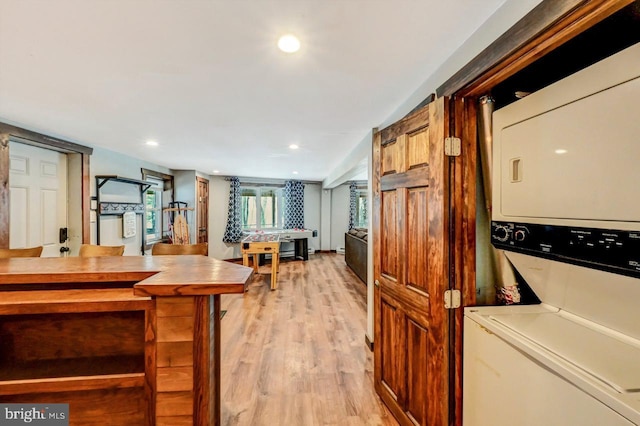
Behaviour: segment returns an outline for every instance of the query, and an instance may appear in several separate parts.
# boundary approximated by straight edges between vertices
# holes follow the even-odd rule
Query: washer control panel
[[[496,248],[523,253],[621,274],[640,277],[640,231],[628,231],[592,228],[571,227],[510,222],[499,222],[493,221],[491,229],[491,241]]]

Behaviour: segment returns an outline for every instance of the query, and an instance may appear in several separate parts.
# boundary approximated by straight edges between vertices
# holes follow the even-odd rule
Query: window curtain
[[[304,229],[304,184],[300,181],[288,180],[290,181],[285,181],[284,194],[284,228],[287,229]]]
[[[228,177],[230,184],[228,211],[228,216],[226,228],[223,238],[223,242],[228,243],[239,243],[242,238],[242,228],[241,215],[242,211],[241,204],[241,199],[240,182],[238,177]]]
[[[351,182],[349,188],[350,193],[349,214],[349,230],[355,228],[358,222],[357,213],[357,205],[358,199],[357,186],[355,182]]]

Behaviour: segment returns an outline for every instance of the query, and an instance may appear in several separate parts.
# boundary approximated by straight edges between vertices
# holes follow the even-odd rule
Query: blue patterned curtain
[[[285,181],[284,194],[284,229],[292,229],[296,228],[300,229],[304,229],[304,184],[300,181]]]
[[[223,238],[223,242],[228,243],[239,243],[242,238],[242,228],[241,215],[242,211],[241,206],[241,199],[240,182],[238,177],[232,177],[228,179],[230,183],[230,187],[228,209],[228,216],[226,228]]]
[[[351,181],[349,188],[350,192],[349,215],[349,230],[355,228],[358,222],[357,213],[357,198],[358,196],[356,183]]]

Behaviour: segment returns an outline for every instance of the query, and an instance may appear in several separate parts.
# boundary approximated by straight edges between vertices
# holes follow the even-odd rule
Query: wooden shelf
[[[119,389],[139,387],[144,387],[144,373],[136,373],[124,374],[120,374],[89,376],[58,377],[45,379],[34,379],[12,380],[0,382],[0,396],[7,395],[16,395],[86,391],[106,389]]]
[[[7,363],[0,366],[0,389],[9,382],[29,382],[35,384],[49,379],[62,378],[75,378],[79,380],[83,377],[94,377],[140,374],[144,375],[144,355],[96,357],[74,358],[46,360],[37,360],[26,362]]]
[[[134,296],[132,288],[116,288],[112,289],[66,290],[58,290],[54,292],[49,290],[4,292],[0,301],[0,315],[41,314],[62,313],[98,312],[145,310],[151,305],[151,297]]]

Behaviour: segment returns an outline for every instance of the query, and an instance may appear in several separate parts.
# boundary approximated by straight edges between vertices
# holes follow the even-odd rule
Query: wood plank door
[[[60,228],[67,228],[67,154],[11,141],[9,146],[10,152],[10,248],[19,248],[39,246],[43,246],[41,257],[61,257],[61,247],[66,245],[66,242],[60,243]]]
[[[374,328],[375,332],[374,355],[375,388],[378,393],[402,425],[446,425],[449,420],[449,318],[449,314],[444,305],[444,293],[448,288],[448,197],[449,161],[444,152],[444,140],[448,130],[448,99],[440,98],[425,107],[396,123],[374,134],[373,160],[374,220]]]
[[[209,180],[200,177],[196,177],[197,181],[197,224],[196,222],[197,230],[197,243],[208,243],[208,224],[209,216],[208,212],[209,200]]]

